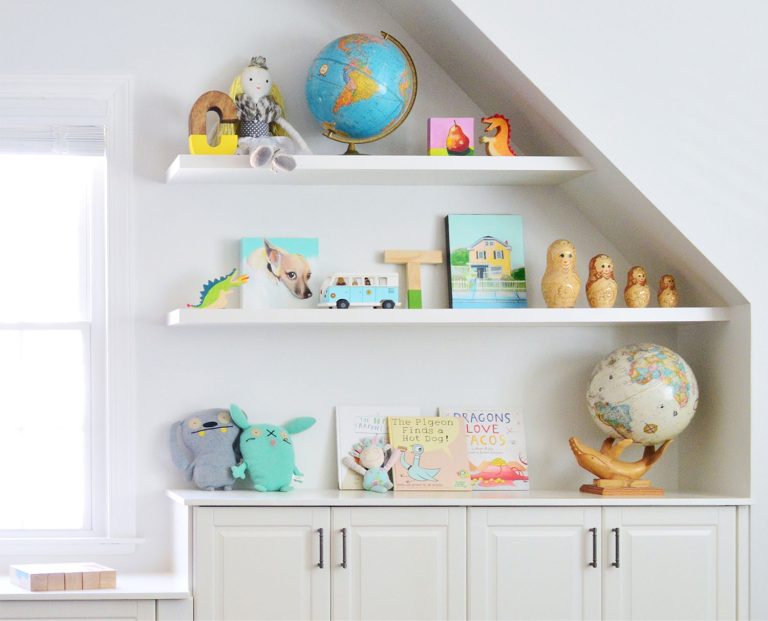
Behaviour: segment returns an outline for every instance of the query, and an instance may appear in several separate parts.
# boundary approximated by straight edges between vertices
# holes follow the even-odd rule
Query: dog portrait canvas
[[[241,308],[248,309],[316,307],[320,277],[317,271],[319,255],[319,240],[314,238],[250,237],[241,239],[241,273],[249,275],[249,281],[241,290]]]

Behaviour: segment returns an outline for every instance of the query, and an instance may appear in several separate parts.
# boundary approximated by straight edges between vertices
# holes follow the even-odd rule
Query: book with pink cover
[[[389,440],[393,448],[401,451],[393,469],[393,482],[396,491],[408,490],[429,491],[471,491],[471,486],[464,424],[462,420],[449,417],[388,417]]]
[[[528,464],[522,412],[515,408],[468,408],[440,407],[439,417],[452,417],[464,420],[466,425],[466,437],[472,486],[474,490],[529,490]]]

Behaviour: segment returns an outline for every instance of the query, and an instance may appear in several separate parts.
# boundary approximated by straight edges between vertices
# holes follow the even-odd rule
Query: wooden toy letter
[[[234,123],[238,121],[237,111],[233,101],[227,94],[220,91],[208,91],[198,98],[191,109],[189,117],[189,149],[191,154],[222,155],[231,155],[237,151],[237,134],[222,134],[220,142],[217,146],[210,145],[206,134],[206,118],[209,111],[214,111],[220,116],[220,123]]]
[[[388,264],[406,264],[406,275],[408,308],[413,309],[418,309],[422,308],[422,296],[420,270],[421,264],[440,264],[444,261],[442,251],[436,250],[428,250],[424,251],[412,250],[386,250],[384,254],[384,262]]]

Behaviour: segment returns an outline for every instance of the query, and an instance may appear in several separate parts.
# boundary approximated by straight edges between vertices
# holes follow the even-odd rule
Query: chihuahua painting
[[[315,305],[315,283],[316,263],[320,252],[317,238],[259,238],[242,238],[241,245],[241,271],[249,276],[249,284],[242,289],[242,308],[267,308],[307,307]]]

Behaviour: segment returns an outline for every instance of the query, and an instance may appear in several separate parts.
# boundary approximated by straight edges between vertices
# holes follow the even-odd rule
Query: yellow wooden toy
[[[189,152],[194,155],[231,155],[236,153],[238,138],[237,133],[225,133],[220,131],[220,140],[218,145],[214,146],[210,145],[206,133],[206,118],[209,111],[214,111],[219,115],[220,123],[234,123],[238,121],[237,111],[234,102],[227,94],[220,91],[208,91],[198,98],[191,109],[189,117]]]

